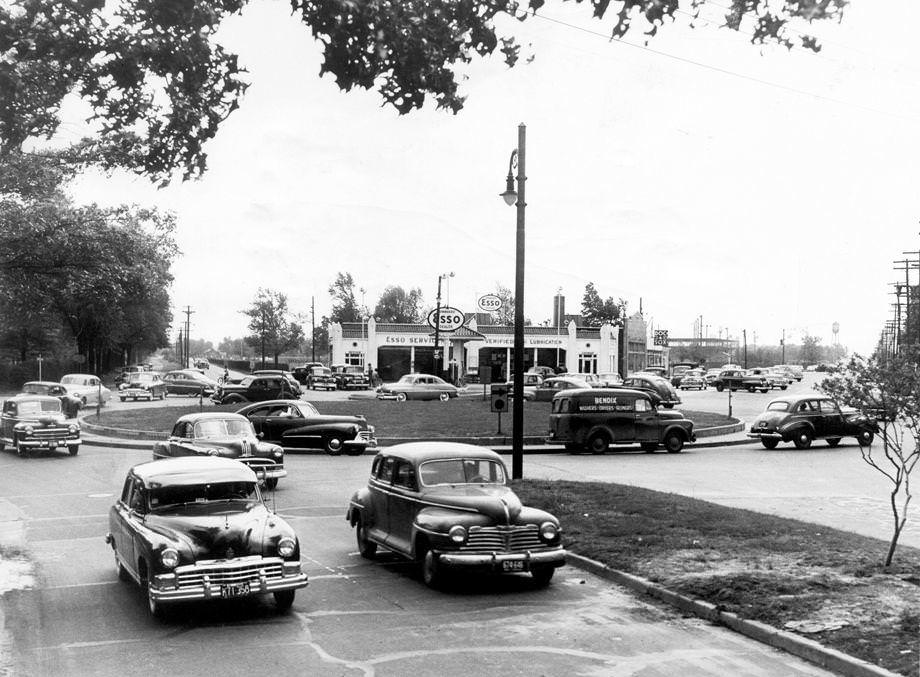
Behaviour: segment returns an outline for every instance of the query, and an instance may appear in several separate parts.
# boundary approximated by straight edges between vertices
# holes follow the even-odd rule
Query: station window
[[[344,361],[346,365],[364,367],[365,360],[365,356],[363,352],[352,351],[354,352],[347,352],[346,351]]]
[[[578,373],[597,373],[597,357],[596,353],[580,353],[578,357]]]

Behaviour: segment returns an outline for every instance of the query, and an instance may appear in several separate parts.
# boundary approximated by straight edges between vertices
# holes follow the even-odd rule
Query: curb
[[[566,560],[569,564],[641,594],[646,594],[681,610],[713,623],[720,625],[745,636],[796,656],[813,664],[847,677],[902,677],[898,674],[791,632],[772,627],[763,623],[742,618],[735,614],[723,610],[717,605],[682,595],[641,577],[614,569],[597,561],[568,551]]]

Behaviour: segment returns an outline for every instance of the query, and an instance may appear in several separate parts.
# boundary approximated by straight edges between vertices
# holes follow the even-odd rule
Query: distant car
[[[701,370],[695,370],[691,369],[683,372],[680,376],[678,389],[683,390],[688,390],[692,389],[699,390],[703,390],[708,388],[708,384]]]
[[[779,443],[792,441],[798,449],[807,449],[815,439],[825,439],[829,447],[836,447],[843,437],[855,437],[860,446],[870,446],[878,429],[877,424],[864,414],[855,410],[842,410],[833,398],[812,394],[778,398],[767,404],[766,410],[757,416],[748,433],[749,437],[760,440],[766,449],[775,449]]]
[[[721,368],[710,368],[705,371],[704,377],[707,383],[707,385],[712,386],[719,376],[721,372]]]
[[[23,394],[5,399],[0,416],[0,452],[7,446],[11,447],[21,456],[26,456],[35,451],[61,449],[66,448],[70,455],[77,455],[81,441],[81,429],[78,423],[66,420],[62,410],[61,400],[57,397],[44,395]]]
[[[111,398],[111,391],[101,383],[101,378],[90,374],[67,374],[61,378],[60,383],[65,386],[69,394],[80,399],[82,406],[99,404],[103,405]]]
[[[717,391],[721,392],[727,389],[732,392],[739,390],[746,390],[752,393],[758,390],[766,394],[770,388],[765,375],[752,375],[742,368],[735,368],[725,369],[723,368],[718,377],[714,380],[713,384]]]
[[[167,392],[167,385],[159,372],[133,372],[126,381],[119,386],[118,393],[120,401],[124,402],[129,398],[135,401],[142,398],[151,401],[155,399],[165,399]]]
[[[781,364],[783,365],[776,365],[772,368],[784,372],[787,377],[798,382],[802,381],[804,376],[801,366],[795,365]]]
[[[527,373],[534,373],[540,375],[543,379],[557,375],[557,371],[552,367],[544,365],[538,365],[529,369]]]
[[[679,388],[681,384],[683,376],[685,373],[696,368],[698,364],[694,363],[677,363],[672,365],[670,382],[675,388]]]
[[[373,461],[369,483],[351,496],[346,518],[355,529],[358,551],[364,558],[374,558],[379,545],[420,565],[423,580],[429,587],[438,588],[450,572],[476,572],[508,574],[529,572],[538,586],[549,585],[556,568],[565,564],[566,553],[562,546],[561,529],[558,519],[548,512],[524,506],[511,489],[509,476],[500,456],[493,451],[475,445],[440,442],[420,442],[395,445],[379,452]]]
[[[210,365],[209,361],[205,359],[197,359],[193,361],[194,368],[201,370],[205,370],[209,369]]]
[[[618,372],[602,372],[598,374],[601,387],[610,387],[620,385],[623,383],[623,378]]]
[[[247,405],[236,412],[250,420],[260,439],[290,449],[324,449],[329,455],[338,455],[344,452],[350,455],[360,455],[369,447],[376,446],[374,426],[369,426],[364,416],[339,415],[322,415],[311,403],[277,400]]]
[[[417,373],[403,375],[397,382],[382,385],[378,390],[378,399],[394,399],[401,402],[408,400],[433,400],[437,399],[444,401],[458,397],[459,393],[458,388],[438,377],[433,375]]]
[[[299,381],[294,376],[292,372],[276,369],[263,369],[252,371],[252,376],[279,376],[285,378],[288,382],[292,391],[298,396],[303,394],[303,390]]]
[[[544,382],[544,378],[537,372],[525,372],[523,375],[523,384],[524,388],[523,392],[524,400],[527,401],[535,400],[536,396],[536,388]],[[508,391],[510,397],[513,393],[514,383],[512,379],[504,384]]]
[[[252,470],[233,460],[209,457],[149,461],[133,467],[127,475],[119,499],[109,511],[109,530],[105,540],[113,549],[118,578],[123,581],[133,580],[144,589],[150,613],[160,617],[169,603],[201,600],[214,600],[272,594],[279,610],[286,611],[293,603],[296,590],[307,585],[307,577],[301,570],[299,541],[293,529],[263,503],[256,475]]]
[[[337,390],[337,383],[335,376],[330,368],[321,366],[313,366],[307,377],[307,388],[314,390],[320,389],[325,390]]]
[[[535,401],[551,401],[556,394],[564,390],[589,388],[590,386],[584,381],[580,379],[568,376],[556,376],[544,380],[544,382],[535,388]]]
[[[639,443],[644,451],[654,451],[660,444],[670,453],[679,453],[686,442],[696,441],[692,422],[678,411],[665,411],[657,407],[651,394],[645,391],[618,388],[610,389],[566,390],[554,396],[550,418],[550,432],[547,443],[563,443],[569,451],[589,451],[596,454],[603,454],[613,445]]]
[[[571,378],[575,378],[585,382],[591,387],[595,388],[600,387],[604,387],[598,374],[592,373],[569,373],[565,375]]]
[[[174,370],[163,375],[163,379],[166,385],[168,395],[185,395],[210,397],[216,390],[219,384],[215,380],[195,370]]]
[[[139,372],[149,371],[144,366],[140,365],[132,365],[123,368],[119,374],[114,378],[115,385],[117,386],[126,381],[130,376]]]
[[[308,377],[312,368],[315,367],[323,367],[324,365],[319,362],[310,362],[303,365],[293,368],[291,372],[295,379],[302,385],[308,385]]]
[[[69,394],[66,387],[57,382],[41,381],[31,381],[24,384],[21,389],[21,394],[46,395],[56,397],[61,401],[62,409],[62,413],[68,418],[75,418],[82,405],[80,398]]]
[[[668,380],[661,376],[646,372],[638,372],[624,379],[622,387],[643,390],[651,393],[653,402],[666,408],[672,408],[682,402],[677,391]]]
[[[651,374],[665,378],[667,375],[667,368],[659,365],[653,366],[647,366],[641,370],[644,373]]]
[[[370,382],[367,374],[362,367],[353,365],[337,364],[330,367],[336,380],[337,388],[342,390],[357,389],[365,390],[370,387]]]
[[[210,399],[217,404],[237,404],[278,399],[298,399],[299,395],[295,393],[289,381],[283,376],[256,376],[244,377],[239,383],[225,383],[221,384]]]
[[[788,378],[782,373],[776,370],[769,368],[753,368],[748,370],[748,375],[755,376],[761,376],[765,378],[769,388],[774,389],[786,390],[790,382]]]
[[[240,414],[223,412],[205,412],[184,415],[177,420],[168,440],[155,442],[153,449],[153,460],[183,456],[216,456],[235,459],[249,466],[263,475],[267,488],[275,488],[279,479],[287,475],[284,465],[284,450],[278,445],[261,441],[257,436],[250,421]]]

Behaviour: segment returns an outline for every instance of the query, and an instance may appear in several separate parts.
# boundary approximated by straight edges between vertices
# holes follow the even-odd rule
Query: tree
[[[381,295],[372,316],[379,322],[404,323],[419,323],[423,320],[420,308],[422,301],[422,293],[420,288],[414,288],[407,291],[401,287],[392,285],[387,287]]]
[[[279,355],[286,350],[297,345],[304,337],[302,327],[292,320],[292,315],[288,307],[287,296],[281,292],[260,288],[256,297],[248,309],[241,311],[250,318],[248,326],[253,333],[246,338],[246,342],[261,349],[261,361],[265,363],[265,355],[267,350],[273,357],[274,364],[277,365]]]
[[[582,316],[585,327],[599,327],[604,324],[619,324],[625,315],[626,301],[622,298],[615,302],[612,297],[602,300],[593,283],[589,282],[586,286],[582,304]]]
[[[351,274],[339,272],[328,290],[333,302],[331,316],[324,318],[324,322],[328,319],[329,322],[358,322],[362,320],[361,313],[355,299],[355,283]]]
[[[906,523],[912,497],[911,474],[920,459],[920,369],[916,354],[901,354],[886,358],[877,354],[868,360],[858,356],[851,358],[843,370],[825,379],[818,385],[818,389],[834,398],[840,403],[874,415],[878,421],[881,446],[860,446],[862,457],[867,464],[886,478],[890,482],[889,502],[893,519],[893,531],[885,561],[886,568],[892,563],[900,536]]]
[[[71,162],[127,168],[166,184],[177,169],[184,179],[199,176],[206,168],[205,144],[239,105],[249,83],[237,57],[216,43],[214,36],[224,19],[242,12],[247,0],[196,0],[153,2],[149,0],[13,0],[0,6],[0,155],[19,149],[30,139],[51,137],[58,130],[63,99],[74,92],[93,109],[91,119],[98,131],[70,149]],[[457,113],[465,103],[458,84],[459,65],[500,52],[508,67],[517,64],[521,51],[513,36],[500,34],[495,25],[500,14],[524,20],[542,8],[546,0],[467,0],[406,0],[402,2],[343,2],[339,0],[289,0],[293,11],[324,46],[320,75],[331,74],[342,90],[377,88],[386,104],[403,114],[421,107],[430,96],[437,107]],[[775,42],[792,49],[794,40],[804,48],[819,51],[818,41],[794,28],[816,20],[840,20],[848,0],[787,0],[782,3],[723,0],[730,5],[724,26],[734,31],[751,31],[753,44]],[[638,18],[649,37],[680,13],[695,17],[708,0],[623,0],[611,33],[614,38],[624,37]],[[593,0],[591,12],[598,20],[605,18],[610,2]]]
[[[802,337],[802,343],[800,353],[800,362],[805,365],[811,365],[816,364],[821,361],[823,352],[820,345],[821,339],[811,335],[806,332]]]

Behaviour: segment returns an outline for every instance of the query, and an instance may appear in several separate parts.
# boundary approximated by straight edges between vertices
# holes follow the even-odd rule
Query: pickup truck
[[[229,404],[284,399],[294,400],[299,399],[286,378],[282,376],[247,376],[238,383],[234,384],[222,383],[210,398],[217,404]]]
[[[716,379],[712,383],[715,387],[717,391],[721,392],[727,388],[731,391],[743,389],[753,392],[759,390],[763,393],[769,392],[770,387],[765,377],[761,375],[752,375],[742,369],[727,369],[721,371]]]

